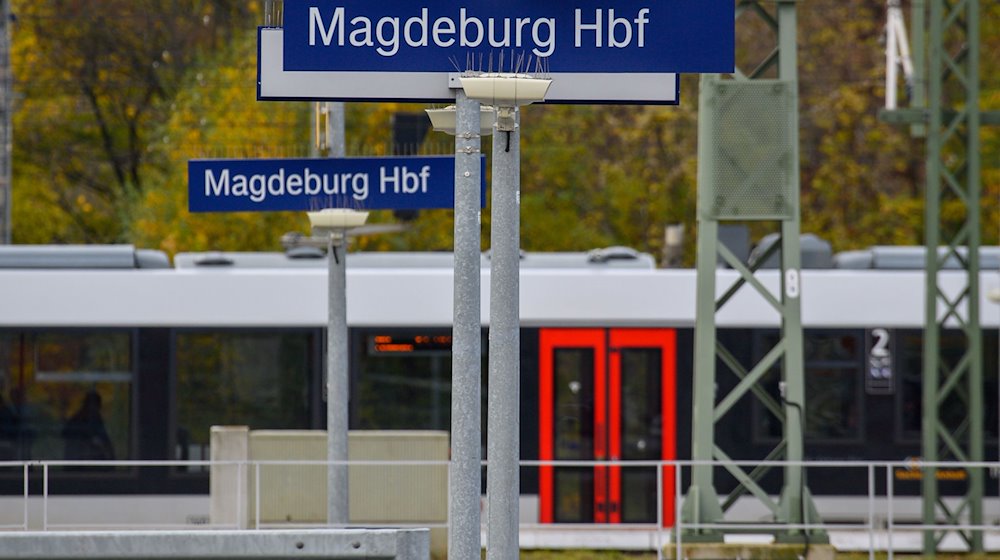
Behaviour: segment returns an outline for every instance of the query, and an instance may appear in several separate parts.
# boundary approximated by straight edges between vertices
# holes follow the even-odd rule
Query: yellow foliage
[[[19,93],[15,115],[14,209],[15,241],[26,242],[126,240],[167,251],[279,249],[279,236],[289,230],[309,230],[302,212],[193,214],[187,211],[187,161],[193,158],[309,157],[311,103],[256,102],[256,38],[252,30],[236,32],[219,42],[226,48],[195,65],[165,109],[166,121],[143,121],[142,192],[108,186],[108,161],[87,161],[100,138],[83,113],[87,102],[69,87],[45,92],[46,84],[75,84],[77,68],[53,66],[44,56],[46,38],[35,35],[32,27],[18,23],[12,51]],[[697,154],[697,77],[684,76],[679,107],[608,106],[531,106],[522,112],[521,237],[525,250],[583,250],[616,243],[659,254],[665,224],[683,223],[694,232]],[[813,11],[804,3],[800,13],[800,177],[803,230],[821,233],[839,250],[889,243],[920,244],[923,234],[924,143],[903,129],[876,120],[884,94],[879,5],[851,0]],[[391,121],[398,111],[422,111],[422,105],[391,103],[347,104],[347,155],[391,155]],[[450,210],[422,211],[403,233],[357,239],[358,249],[450,250],[453,222]],[[981,211],[984,243],[998,243],[1000,232],[1000,129],[984,126],[982,149],[983,175]],[[767,26],[753,27],[740,18],[739,56],[766,55],[773,37]],[[983,4],[982,53],[1000,52],[1000,2]],[[1000,111],[1000,67],[983,55],[983,109]],[[52,3],[15,0],[13,9],[24,20],[43,18]],[[433,133],[423,147],[435,153],[451,153],[453,139]],[[228,18],[222,3],[200,3],[197,18]],[[176,65],[185,53],[165,52],[156,56],[158,64]],[[97,74],[113,83],[122,78],[119,69],[101,65]],[[120,116],[135,117],[141,106],[133,102],[116,105]],[[952,223],[965,217],[953,204],[945,204],[943,216]],[[489,205],[482,215],[484,248],[488,246]],[[396,221],[392,212],[374,212],[372,222]],[[38,144],[56,148],[42,155],[27,152]],[[246,12],[260,14],[260,2],[251,2]],[[492,139],[484,139],[482,153],[490,154]],[[76,38],[70,25],[62,42]],[[80,222],[89,236],[81,239]],[[121,220],[129,220],[123,236]]]
[[[174,100],[172,116],[160,133],[155,148],[164,162],[163,171],[154,177],[134,211],[131,227],[131,238],[136,245],[160,248],[168,252],[215,250],[278,250],[280,235],[288,231],[309,227],[303,215],[292,213],[253,213],[193,214],[188,212],[187,163],[189,159],[208,157],[285,157],[292,151],[302,156],[308,141],[307,104],[256,102],[255,85],[255,38],[248,34],[233,43],[217,62],[218,72],[212,76],[198,75]]]

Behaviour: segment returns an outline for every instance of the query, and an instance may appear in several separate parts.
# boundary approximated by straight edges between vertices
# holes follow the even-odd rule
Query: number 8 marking
[[[800,293],[799,276],[799,271],[795,269],[790,269],[785,271],[785,292],[787,297],[791,299],[798,298]]]

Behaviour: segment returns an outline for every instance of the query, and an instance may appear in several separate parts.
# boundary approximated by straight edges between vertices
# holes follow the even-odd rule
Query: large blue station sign
[[[509,0],[500,3],[489,0],[436,0],[432,3],[412,0],[284,0],[283,66],[285,71],[390,72],[443,72],[477,70],[500,70],[500,55],[505,55],[504,71],[509,71],[511,56],[521,60],[523,65],[541,58],[552,73],[627,73],[732,72],[734,68],[734,2],[730,0],[576,0],[569,1]]]
[[[189,191],[189,211],[196,212],[271,211],[306,211],[326,208],[381,209],[417,209],[454,208],[454,156],[432,156],[427,157],[395,157],[304,159],[191,160],[188,165]],[[480,174],[485,174],[485,160],[481,159]]]

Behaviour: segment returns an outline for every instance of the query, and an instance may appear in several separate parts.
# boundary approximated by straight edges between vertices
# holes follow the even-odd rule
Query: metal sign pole
[[[345,127],[345,107],[343,102],[326,102],[327,119],[326,140],[329,151],[328,157],[339,158],[346,157]]]
[[[348,232],[363,225],[369,213],[346,209],[333,208],[308,213],[313,230],[314,240],[326,240],[328,251],[328,320],[327,343],[327,458],[328,462],[327,485],[327,524],[332,525],[346,525],[349,521],[348,450],[349,369],[346,282],[346,260]]]
[[[332,525],[346,525],[349,521],[349,496],[348,465],[333,462],[348,460],[349,400],[349,384],[348,331],[346,316],[346,231],[330,231],[327,255],[328,265],[328,295],[327,366],[326,386],[327,398],[327,524]],[[345,158],[345,127],[343,103],[328,102],[317,106],[318,111],[325,113],[325,119],[317,120],[319,147],[330,158]]]
[[[487,484],[488,506],[488,560],[516,560],[519,556],[518,528],[519,506],[519,346],[519,272],[520,257],[519,236],[519,112],[515,109],[513,130],[503,131],[495,128],[493,143],[492,180],[491,269],[488,394],[488,467]]]
[[[454,316],[452,354],[451,452],[448,550],[450,558],[479,558],[481,554],[480,516],[481,414],[481,319],[480,288],[481,283],[480,242],[481,175],[480,170],[480,103],[467,97],[460,88],[456,95],[455,150],[454,271]]]
[[[329,293],[327,345],[327,421],[328,449],[327,524],[332,525],[344,525],[348,523],[349,492],[348,487],[348,468],[346,464],[334,464],[333,461],[345,461],[348,457],[348,337],[346,314],[346,250],[345,235],[332,232],[329,237],[328,251],[329,273],[328,289]]]
[[[460,79],[467,96],[490,104],[497,109],[493,142],[492,181],[491,267],[488,402],[488,468],[487,477],[488,529],[487,560],[516,560],[519,556],[519,383],[520,379],[519,294],[520,243],[519,238],[520,172],[520,106],[543,100],[552,80],[514,72],[504,73],[471,73]]]

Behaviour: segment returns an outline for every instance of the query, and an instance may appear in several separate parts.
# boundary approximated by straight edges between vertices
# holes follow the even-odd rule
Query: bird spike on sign
[[[536,73],[528,73],[533,58],[524,54],[517,55],[511,54],[507,59],[507,67],[505,68],[504,52],[500,51],[497,71],[493,71],[493,55],[489,59],[489,66],[486,71],[482,70],[482,57],[480,56],[478,71],[471,67],[460,78],[462,86],[469,98],[497,107],[497,129],[501,131],[512,131],[514,126],[514,108],[543,100],[552,82],[550,78],[540,77],[545,66],[542,58],[534,58]]]

